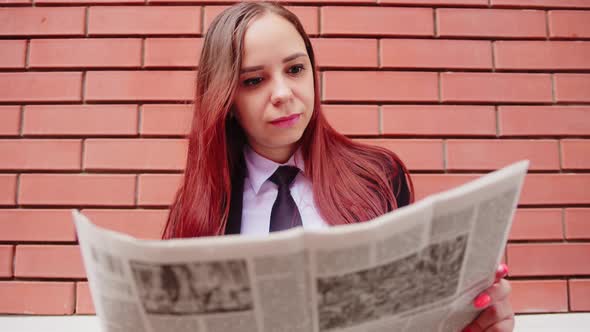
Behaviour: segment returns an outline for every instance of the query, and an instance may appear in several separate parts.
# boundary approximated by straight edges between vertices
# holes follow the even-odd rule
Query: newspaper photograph
[[[473,298],[494,283],[495,271],[502,257],[529,163],[526,159],[452,189],[435,194],[366,222],[336,226],[325,229],[305,230],[300,227],[263,236],[235,235],[166,240],[142,240],[97,226],[78,210],[72,211],[94,306],[104,332],[126,331],[267,332],[296,332],[353,331],[364,332],[399,331],[427,331],[458,332],[481,312],[472,306]]]

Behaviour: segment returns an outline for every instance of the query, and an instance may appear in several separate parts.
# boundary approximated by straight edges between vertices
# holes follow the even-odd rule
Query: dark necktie
[[[274,183],[278,185],[278,194],[271,211],[271,215],[269,231],[271,232],[283,230],[302,225],[301,221],[301,217],[290,191],[289,186],[299,172],[298,168],[291,166],[280,166],[269,179]]]

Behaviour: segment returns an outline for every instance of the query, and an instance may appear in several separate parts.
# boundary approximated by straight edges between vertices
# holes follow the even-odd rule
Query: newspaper
[[[501,259],[529,161],[523,160],[458,187],[429,197],[364,223],[337,226],[321,230],[304,230],[300,227],[263,236],[235,235],[167,240],[141,240],[96,226],[78,210],[72,210],[94,306],[103,330],[110,332],[158,331],[197,332],[299,332],[348,331],[371,332],[398,331],[459,331],[476,317],[479,311],[472,306],[472,300],[494,282],[495,271]]]

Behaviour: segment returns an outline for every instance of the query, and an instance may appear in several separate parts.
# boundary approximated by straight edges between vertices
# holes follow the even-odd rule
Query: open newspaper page
[[[140,240],[95,226],[80,212],[72,210],[95,309],[104,330],[109,332],[130,331],[223,331],[297,332],[344,331],[374,332],[387,331],[459,331],[479,313],[470,304],[476,295],[493,283],[495,269],[500,260],[528,165],[526,160],[456,188],[394,211],[368,222],[313,231],[298,228],[263,236],[235,235],[161,241]]]
[[[311,287],[309,296],[312,300],[314,331],[354,331],[365,332],[406,331],[460,331],[480,313],[472,305],[473,299],[482,291],[493,284],[496,269],[501,259],[529,161],[523,161],[487,175],[462,186],[433,196],[380,217],[368,223],[349,225],[305,233],[305,246],[309,252]]]
[[[82,214],[73,210],[77,231],[95,310],[104,332],[132,332],[136,331],[167,332],[219,332],[288,331],[309,332],[312,324],[307,287],[308,276],[302,229],[298,228],[264,237],[230,235],[231,236],[161,241],[138,240],[128,236],[99,228],[93,224]]]

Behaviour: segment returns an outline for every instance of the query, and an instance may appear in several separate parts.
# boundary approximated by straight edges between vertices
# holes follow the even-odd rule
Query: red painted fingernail
[[[482,293],[484,294],[481,294],[475,299],[473,303],[475,307],[479,309],[487,307],[491,301],[491,300],[490,296],[486,293]]]
[[[496,283],[501,279],[508,275],[508,269],[506,264],[502,263],[499,265],[498,265],[495,276],[495,283]]]
[[[502,271],[502,275],[505,276],[508,274],[508,267],[505,263],[501,263],[500,266]]]
[[[472,329],[468,327],[467,327],[463,329],[462,332],[472,332]]]

